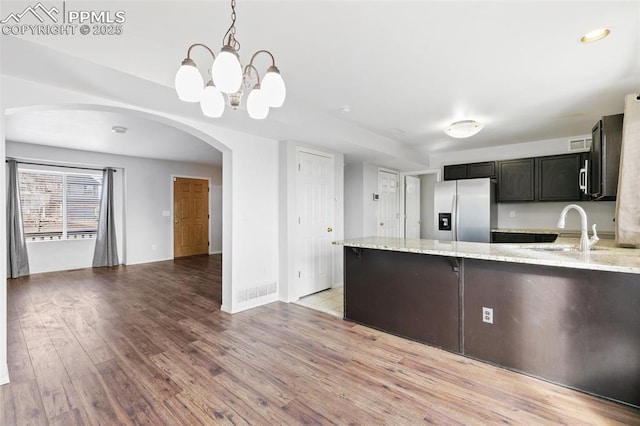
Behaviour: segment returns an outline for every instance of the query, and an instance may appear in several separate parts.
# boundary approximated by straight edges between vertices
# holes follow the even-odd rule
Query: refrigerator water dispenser
[[[452,229],[451,226],[451,213],[438,213],[438,230],[445,231],[449,231]]]

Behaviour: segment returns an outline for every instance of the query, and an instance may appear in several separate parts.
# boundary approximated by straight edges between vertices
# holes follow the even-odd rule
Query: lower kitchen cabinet
[[[640,285],[637,274],[471,259],[376,249],[344,247],[345,273],[345,319],[445,349],[576,389],[640,407],[640,310],[636,307],[640,297]],[[487,322],[485,308],[493,309],[491,321]]]
[[[640,300],[640,287],[637,275],[632,274],[466,259],[464,263],[464,325],[463,354],[588,392],[640,406],[640,311],[634,301]],[[493,308],[493,324],[483,322],[483,308]]]
[[[344,247],[345,271],[345,307],[344,318],[350,320],[398,335],[456,352],[460,352],[459,335],[459,291],[456,258],[379,250]]]

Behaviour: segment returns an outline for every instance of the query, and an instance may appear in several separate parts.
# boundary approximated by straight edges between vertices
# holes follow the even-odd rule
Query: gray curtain
[[[116,236],[113,195],[113,178],[115,170],[108,168],[103,172],[103,179],[101,201],[96,241],[93,262],[93,267],[110,266],[115,266],[119,265]]]
[[[20,203],[18,177],[18,169],[16,160],[10,160],[7,162],[8,168],[7,207],[7,276],[10,278],[16,278],[22,276],[30,275],[28,257],[22,220]]]

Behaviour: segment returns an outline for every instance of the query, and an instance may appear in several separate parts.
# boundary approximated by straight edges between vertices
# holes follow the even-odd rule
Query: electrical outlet
[[[491,308],[483,307],[482,310],[482,316],[483,322],[491,324],[493,324],[493,309]]]
[[[509,213],[509,217],[512,218],[516,217],[516,212],[513,210],[512,209]]]
[[[151,250],[154,251],[158,250],[157,249],[157,245],[156,244],[152,244],[151,246]]]

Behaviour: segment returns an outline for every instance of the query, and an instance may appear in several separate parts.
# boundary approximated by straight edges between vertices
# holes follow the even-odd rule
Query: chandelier
[[[235,111],[240,104],[242,95],[249,90],[246,108],[250,117],[256,119],[262,119],[266,118],[271,107],[276,108],[283,105],[286,94],[285,84],[275,63],[274,56],[268,50],[259,50],[252,55],[248,64],[243,68],[240,62],[239,55],[240,44],[236,37],[236,14],[235,10],[236,0],[231,0],[231,25],[223,37],[223,46],[220,52],[216,57],[212,49],[201,43],[192,44],[175,77],[175,87],[179,98],[186,102],[200,102],[202,112],[205,116],[217,118],[221,116],[225,108],[225,101],[223,93],[227,96],[229,104]],[[202,47],[211,54],[213,61],[208,73],[208,81],[205,86],[202,76],[195,63],[191,58],[191,51],[196,47]],[[260,54],[267,54],[271,59],[271,65],[267,69],[262,81],[257,69],[254,65],[254,60]]]

